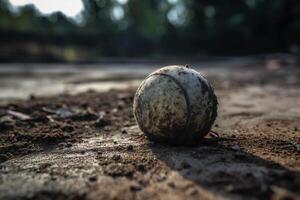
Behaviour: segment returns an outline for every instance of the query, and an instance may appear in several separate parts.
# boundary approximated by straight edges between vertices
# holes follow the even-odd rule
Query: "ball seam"
[[[162,73],[153,73],[155,74],[151,74],[145,79],[146,81],[149,77],[157,75],[165,76],[169,78],[180,88],[183,93],[187,106],[187,117],[184,130],[184,134],[187,133],[187,132],[189,129],[191,118],[191,106],[189,96],[187,92],[179,81],[174,77],[170,75]]]

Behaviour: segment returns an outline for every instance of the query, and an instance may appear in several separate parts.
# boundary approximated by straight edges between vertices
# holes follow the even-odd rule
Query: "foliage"
[[[68,48],[73,47],[86,49],[91,56],[146,56],[169,55],[188,55],[193,56],[201,54],[242,54],[266,52],[288,51],[291,45],[300,45],[300,1],[296,0],[242,0],[238,1],[208,0],[135,0],[122,1],[112,0],[83,0],[84,9],[81,14],[79,22],[58,12],[44,17],[32,4],[22,7],[16,11],[7,0],[1,0],[0,9],[0,33],[2,37],[0,41],[3,46],[16,38],[20,41],[29,42],[39,45],[44,45],[45,41],[50,45],[56,44],[61,48]]]

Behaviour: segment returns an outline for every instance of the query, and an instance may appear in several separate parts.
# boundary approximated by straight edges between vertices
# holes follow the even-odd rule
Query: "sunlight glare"
[[[46,0],[10,0],[10,3],[14,6],[22,6],[30,4],[32,4],[43,14],[50,14],[54,12],[60,11],[66,15],[70,17],[76,17],[83,9],[83,4],[81,0],[50,0],[52,1]]]

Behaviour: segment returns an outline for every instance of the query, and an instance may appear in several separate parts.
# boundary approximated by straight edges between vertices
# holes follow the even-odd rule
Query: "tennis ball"
[[[210,130],[217,116],[217,99],[212,88],[207,80],[198,72],[185,66],[174,65],[164,67],[150,74],[141,84],[137,90],[134,99],[133,110],[135,118],[141,130],[147,135],[150,140],[177,145],[188,145],[195,144],[201,140]]]

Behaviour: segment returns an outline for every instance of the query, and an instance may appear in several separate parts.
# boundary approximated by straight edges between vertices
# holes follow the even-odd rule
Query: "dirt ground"
[[[111,90],[107,92],[88,91],[74,95],[64,94],[47,97],[31,97],[25,100],[14,100],[0,104],[0,199],[166,199],[300,199],[300,68],[284,68],[271,71],[261,67],[249,68],[223,69],[213,73],[208,72],[207,76],[214,87],[219,101],[218,117],[212,129],[219,134],[220,138],[207,137],[193,147],[171,146],[150,142],[138,128],[132,114],[132,104],[135,87],[121,90]]]

